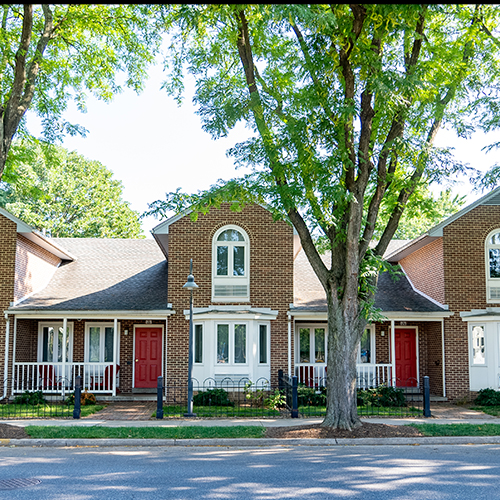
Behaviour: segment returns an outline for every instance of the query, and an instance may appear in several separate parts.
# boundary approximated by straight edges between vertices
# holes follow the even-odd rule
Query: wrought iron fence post
[[[423,377],[424,387],[424,392],[423,397],[424,403],[423,416],[426,417],[431,417],[430,404],[430,383],[428,375]]]
[[[298,406],[298,377],[293,375],[292,380],[292,403],[291,418],[297,418],[299,417]]]
[[[159,376],[157,380],[157,405],[156,418],[159,419],[163,419],[163,393],[162,395],[163,389],[163,377]]]
[[[74,403],[74,407],[73,416],[74,419],[80,419],[81,411],[81,376],[76,376],[75,381]]]
[[[284,389],[283,375],[283,371],[284,370],[280,369],[278,371],[278,387],[280,391]]]

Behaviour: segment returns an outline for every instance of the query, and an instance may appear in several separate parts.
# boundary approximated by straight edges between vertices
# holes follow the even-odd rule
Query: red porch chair
[[[54,365],[39,365],[39,379],[40,377],[39,389],[43,391],[49,390],[56,389],[58,385],[55,374]]]
[[[99,381],[99,382],[94,385],[93,377],[91,377],[91,390],[100,390],[111,391],[113,387],[113,365],[108,365],[104,370],[103,377]],[[116,365],[116,374],[118,374],[120,367],[119,365]]]

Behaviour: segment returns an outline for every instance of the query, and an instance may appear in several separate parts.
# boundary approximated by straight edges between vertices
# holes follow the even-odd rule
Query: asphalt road
[[[219,447],[137,447],[93,448],[0,448],[0,498],[45,500],[74,499],[82,500],[93,499],[246,499],[363,499],[376,500],[409,499],[413,500],[456,499],[500,499],[500,445],[439,445],[435,446],[371,446],[322,447],[288,446],[253,448]],[[40,483],[19,488],[29,480]],[[17,488],[7,490],[7,485]]]

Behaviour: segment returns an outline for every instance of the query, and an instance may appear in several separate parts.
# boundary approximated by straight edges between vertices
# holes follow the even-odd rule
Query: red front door
[[[395,330],[395,340],[396,382],[396,386],[407,387],[417,387],[417,367],[416,344],[416,329],[407,329],[399,328]]]
[[[161,375],[162,345],[162,329],[157,327],[138,327],[135,331],[135,379],[134,388],[155,388],[157,385],[157,377]]]

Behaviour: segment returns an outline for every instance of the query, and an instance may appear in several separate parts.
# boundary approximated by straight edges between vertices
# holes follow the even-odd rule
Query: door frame
[[[415,363],[416,361],[416,375],[417,383],[416,387],[420,387],[419,368],[419,337],[418,326],[411,326],[395,325],[394,332],[395,337],[397,330],[406,330],[411,329],[415,330],[415,335],[416,349],[415,354],[416,358]],[[394,363],[396,368],[396,353],[394,353]],[[396,338],[395,341],[396,343]],[[394,345],[395,347],[395,342]]]
[[[133,343],[132,376],[132,382],[131,387],[135,389],[135,374],[136,344],[136,328],[160,328],[162,333],[161,334],[162,338],[161,353],[161,376],[164,377],[164,360],[165,338],[165,325],[161,324],[142,324],[133,324]]]

